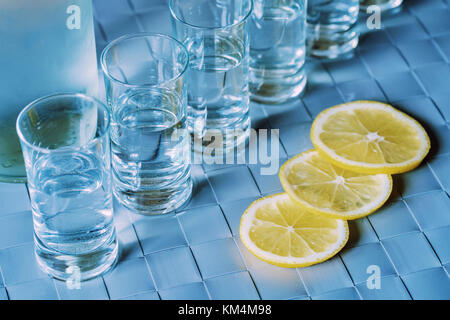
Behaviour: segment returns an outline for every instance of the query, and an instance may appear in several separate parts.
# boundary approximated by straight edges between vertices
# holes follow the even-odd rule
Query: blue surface
[[[450,283],[448,280],[448,274],[441,268],[435,268],[433,269],[423,270],[416,273],[411,274],[403,276],[403,280],[408,288],[410,293],[414,299],[419,299],[423,300],[428,299],[443,299],[450,300]]]
[[[380,210],[367,218],[349,222],[350,239],[343,251],[327,262],[301,269],[283,269],[261,262],[246,250],[239,238],[239,223],[242,214],[251,202],[260,196],[282,191],[277,176],[261,176],[260,165],[193,165],[194,193],[192,200],[175,215],[157,218],[137,216],[115,204],[116,222],[121,249],[119,263],[115,269],[102,277],[82,284],[81,290],[69,290],[64,283],[51,279],[39,270],[33,255],[31,211],[26,186],[22,184],[0,184],[0,299],[299,299],[450,299],[450,92],[450,21],[449,0],[409,0],[399,14],[382,18],[384,29],[363,34],[354,58],[347,61],[322,63],[308,62],[308,90],[302,98],[279,106],[267,106],[251,103],[251,115],[254,128],[279,129],[280,149],[280,165],[289,157],[310,148],[309,131],[312,120],[322,109],[356,99],[373,99],[389,102],[417,118],[426,128],[432,138],[432,149],[424,164],[415,171],[394,177],[394,191],[388,203]],[[98,53],[113,39],[126,33],[139,31],[170,32],[166,0],[94,0],[96,16],[96,32]],[[366,268],[371,265],[379,265],[381,273],[381,289],[369,289],[366,282],[369,276]]]
[[[245,270],[245,266],[242,260],[237,246],[232,238],[226,238],[192,246],[192,250],[196,259],[197,264],[204,279]]]
[[[8,300],[8,296],[6,292],[5,288],[0,287],[0,300]]]
[[[260,298],[260,297],[255,287],[252,279],[248,272],[239,272],[231,274],[217,277],[205,280],[206,285],[210,293],[212,299],[223,300],[256,300]]]
[[[394,102],[395,107],[407,113],[416,118],[421,119],[421,125],[431,128],[435,130],[445,126],[445,121],[438,109],[430,98],[421,96],[419,97],[407,98],[403,98]],[[444,151],[441,145],[438,152],[444,152]]]
[[[380,268],[380,276],[383,277],[396,274],[394,269],[386,253],[380,243],[373,243],[345,250],[340,254],[352,278],[353,282],[357,284],[362,282],[366,282],[368,276],[367,269],[368,266],[375,265]]]
[[[243,258],[262,299],[290,299],[294,298],[308,297],[308,292],[297,269],[287,269],[263,263],[251,254],[238,239],[237,243],[242,252]]]
[[[65,282],[59,281],[55,281],[58,294],[61,299],[68,300],[106,300],[110,298],[106,290],[105,284],[103,278],[97,278],[86,282],[85,281],[79,290],[72,290],[68,288]]]
[[[354,285],[350,276],[342,260],[338,256],[319,264],[298,270],[310,296],[316,296],[331,291],[337,290],[340,288],[352,287]]]
[[[440,46],[436,46],[430,39],[421,39],[419,40],[413,40],[405,43],[401,43],[398,47],[399,47],[401,53],[404,57],[410,66],[414,68],[433,63],[444,62],[444,57],[440,54],[439,49]],[[447,43],[444,40],[443,43]]]
[[[159,291],[161,299],[170,300],[178,300],[182,299],[197,300],[206,300],[210,299],[204,283],[200,282],[197,282],[189,284]]]
[[[415,221],[413,216],[410,212],[404,201],[394,201],[385,205],[379,210],[368,217],[379,238],[382,239],[396,236],[404,233],[420,231],[419,227]]]
[[[407,300],[411,299],[409,294],[402,281],[398,276],[389,276],[382,278],[382,287],[378,290],[369,289],[366,283],[361,283],[356,286],[363,299],[368,300]]]
[[[145,292],[132,295],[127,297],[121,298],[118,300],[160,300],[160,296],[159,296],[158,292],[154,291],[148,291],[150,292]]]
[[[416,218],[422,230],[428,230],[450,225],[450,200],[445,192],[439,191],[441,192],[431,192],[406,199],[406,202]]]
[[[44,300],[54,300],[58,299],[58,295],[56,290],[54,280],[47,278],[36,280],[29,282],[22,283],[12,286],[8,287],[8,294],[12,300],[37,300],[35,299]]]
[[[170,288],[190,283],[203,281],[202,279],[195,260],[189,247],[180,247],[175,249],[166,250],[151,254],[146,256],[147,261],[151,267],[152,274],[157,288],[164,289]]]
[[[128,259],[117,265],[115,269],[103,277],[111,299],[117,299],[132,295],[138,292],[150,291],[155,289],[155,287],[144,258],[135,258],[133,259]]]
[[[372,243],[380,241],[379,240],[376,233],[367,218],[362,218],[360,219],[348,221],[349,230],[350,232],[349,239],[347,243],[346,247],[357,247],[365,244]]]
[[[450,243],[448,240],[450,237],[450,225],[445,227],[431,230],[425,233],[433,248],[437,254],[442,264],[450,264]]]
[[[339,89],[341,93],[344,98],[345,102],[348,102],[356,100],[375,100],[385,102],[386,100],[384,95],[376,81],[372,79],[362,79],[358,80],[354,80],[337,84],[337,88]]]
[[[393,262],[398,274],[402,275],[411,273],[426,269],[440,266],[440,263],[433,249],[432,249],[423,233],[418,232],[416,233],[409,233],[387,239],[382,240],[382,243]]]
[[[320,295],[310,297],[314,300],[361,300],[361,298],[357,290],[353,287],[349,287],[351,288],[346,288],[333,291]]]

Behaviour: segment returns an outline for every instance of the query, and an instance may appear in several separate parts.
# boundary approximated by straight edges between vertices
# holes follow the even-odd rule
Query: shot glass
[[[188,76],[188,117],[187,122],[188,128],[195,138],[202,139],[206,134],[221,135],[223,150],[233,149],[246,143],[250,130],[249,103],[249,52],[248,19],[252,11],[252,0],[171,0],[169,4],[172,18],[172,27],[176,38],[184,43],[190,55],[190,60]]]
[[[190,160],[190,135],[186,128],[186,101],[185,74],[189,61],[188,52],[182,44],[169,36],[147,33],[142,33],[125,36],[111,42],[104,50],[101,57],[101,62],[104,75],[108,105],[112,111],[111,139],[112,149],[113,193],[122,205],[138,213],[152,215],[169,213],[181,206],[189,199],[192,192],[192,186]]]
[[[305,62],[306,20],[306,0],[289,0],[285,1],[259,0],[254,0],[254,8],[253,13],[249,21],[250,27],[250,84],[251,98],[256,101],[269,104],[280,103],[297,96],[302,93],[306,85]]]
[[[321,59],[335,59],[350,55],[353,50],[357,47],[359,39],[359,34],[357,24],[359,9],[359,0],[309,0],[307,14],[307,52],[309,56]]]
[[[375,5],[377,6],[383,11],[393,10],[398,11],[395,9],[399,9],[403,2],[403,0],[360,0],[360,9],[364,12],[366,11],[369,6]]]
[[[45,272],[58,279],[86,280],[104,273],[113,266],[117,258],[118,246],[113,218],[110,165],[110,150],[109,135],[110,117],[109,112],[100,101],[82,94],[61,94],[41,98],[31,103],[19,114],[16,125],[22,148],[26,169],[34,223],[35,251],[38,263]]]

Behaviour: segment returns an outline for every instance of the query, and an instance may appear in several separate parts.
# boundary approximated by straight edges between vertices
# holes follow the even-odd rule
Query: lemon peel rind
[[[382,177],[384,183],[383,190],[387,191],[380,195],[373,203],[356,210],[345,212],[339,212],[325,208],[316,207],[307,202],[296,195],[295,192],[290,184],[287,180],[287,173],[291,166],[313,156],[318,151],[313,149],[301,153],[285,162],[280,169],[279,175],[280,181],[284,190],[291,198],[296,203],[304,209],[312,213],[318,214],[330,218],[348,220],[352,220],[364,217],[370,215],[384,205],[389,198],[392,192],[393,184],[392,177],[387,174],[375,174],[378,176]]]
[[[255,257],[267,263],[281,267],[288,268],[295,268],[306,267],[323,262],[333,257],[344,248],[349,238],[349,230],[347,222],[345,220],[335,219],[338,223],[337,230],[342,232],[338,232],[339,238],[330,251],[312,255],[303,258],[289,257],[285,257],[274,254],[261,249],[253,243],[249,236],[249,231],[257,208],[264,204],[264,202],[271,202],[272,198],[281,197],[281,200],[289,199],[292,200],[287,193],[279,193],[258,199],[251,203],[249,207],[245,211],[241,218],[239,230],[241,240],[244,245]]]
[[[313,144],[317,151],[325,158],[335,165],[348,170],[359,173],[374,174],[397,174],[407,172],[412,170],[419,166],[428,153],[431,146],[429,137],[420,123],[412,117],[388,104],[382,103],[377,101],[359,100],[351,102],[337,105],[324,110],[316,117],[312,124],[310,137]],[[319,136],[322,132],[319,128],[328,117],[342,110],[346,111],[354,109],[363,109],[362,104],[369,104],[371,109],[376,108],[383,110],[387,110],[398,115],[400,120],[410,124],[416,128],[422,145],[416,156],[409,160],[401,163],[391,164],[386,163],[380,164],[363,163],[358,161],[350,160],[336,154],[336,152],[322,143]]]

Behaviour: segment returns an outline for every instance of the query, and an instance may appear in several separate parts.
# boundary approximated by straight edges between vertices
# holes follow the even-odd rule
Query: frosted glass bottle
[[[96,95],[98,86],[97,60],[96,55],[93,22],[92,0],[0,0],[0,7],[0,159],[0,181],[13,182],[24,182],[26,178],[21,151],[15,128],[16,119],[19,113],[28,103],[42,96],[60,92],[78,92]]]

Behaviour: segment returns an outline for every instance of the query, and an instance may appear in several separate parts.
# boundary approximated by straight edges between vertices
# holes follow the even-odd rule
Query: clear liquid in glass
[[[186,44],[187,48],[190,53],[190,64],[188,74],[188,128],[199,137],[203,137],[208,130],[217,130],[223,132],[225,144],[232,148],[245,142],[248,136],[250,128],[249,108],[248,59],[244,54],[247,49],[241,41],[227,35],[216,34],[212,36],[208,36],[190,39]],[[228,129],[243,132],[234,140],[235,136],[228,140],[224,132]]]
[[[107,171],[102,169],[101,164],[96,155],[80,152],[50,155],[39,159],[32,169],[35,173],[33,180],[30,184],[30,195],[34,203],[33,212],[35,227],[35,232],[38,240],[48,248],[69,255],[77,255],[90,253],[107,243],[114,233],[111,190],[107,180],[103,176]]]
[[[180,108],[173,106],[179,103],[178,99],[172,94],[161,91],[155,92],[143,90],[136,92],[127,92],[119,99],[119,103],[114,106],[111,130],[112,152],[112,161],[114,185],[113,190],[117,198],[127,207],[145,214],[159,214],[173,211],[185,202],[190,196],[192,188],[192,182],[190,176],[190,137],[185,125],[185,115],[177,114],[171,111]]]
[[[307,30],[307,41],[308,55],[316,58],[335,59],[351,53],[358,43],[359,35],[357,28],[357,23],[359,11],[359,0],[308,0]]]
[[[255,0],[253,14],[249,21],[251,38],[250,47],[250,90],[252,94],[252,99],[264,103],[279,103],[299,95],[304,90],[306,83],[306,76],[304,68],[305,60],[306,20],[306,2],[301,0],[279,1]]]
[[[59,119],[52,119],[48,125],[43,114],[38,115],[45,120],[35,126],[42,129],[36,132],[34,137],[45,150],[58,148],[58,151],[35,153],[27,153],[28,186],[32,205],[35,235],[35,250],[38,262],[44,271],[59,279],[67,279],[70,275],[67,268],[71,266],[78,268],[80,280],[86,280],[101,274],[115,263],[118,247],[113,220],[112,196],[110,179],[109,148],[102,150],[100,141],[91,148],[75,148],[71,146],[82,145],[91,140],[95,134],[97,116],[89,113],[84,118],[78,115],[64,116]],[[62,142],[66,147],[60,147]]]

